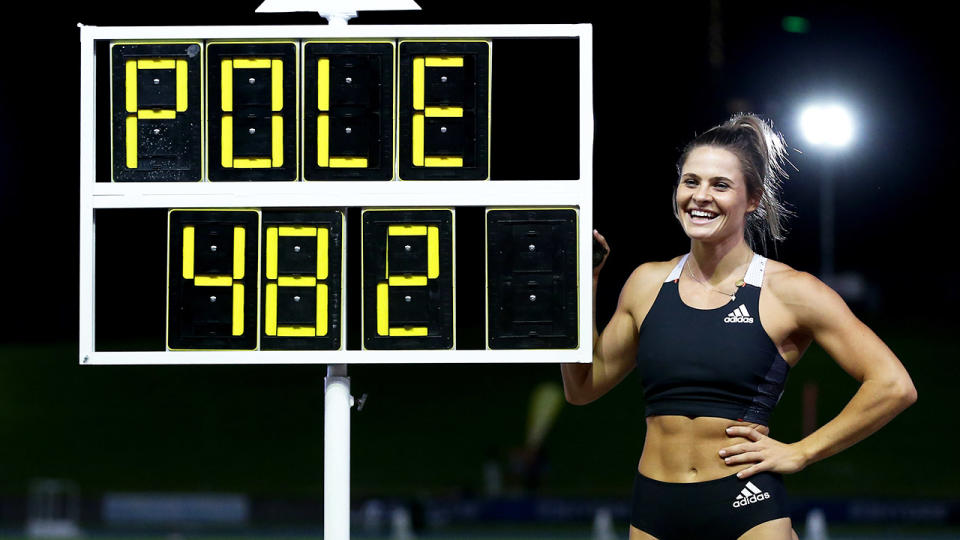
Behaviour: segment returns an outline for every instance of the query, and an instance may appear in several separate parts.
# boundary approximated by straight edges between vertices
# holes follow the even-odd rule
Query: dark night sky
[[[918,4],[885,8],[876,3],[685,2],[680,5],[618,12],[592,4],[575,11],[559,11],[555,2],[485,2],[482,10],[465,9],[448,2],[421,2],[424,12],[362,14],[356,24],[516,23],[593,23],[595,42],[595,169],[596,227],[606,234],[616,254],[606,269],[610,282],[622,281],[634,266],[646,260],[670,258],[688,247],[668,205],[677,151],[694,133],[709,128],[737,110],[748,109],[771,118],[797,152],[791,156],[796,168],[784,194],[798,214],[777,257],[798,268],[815,272],[818,267],[817,183],[824,161],[802,141],[796,129],[797,107],[809,98],[826,93],[856,104],[857,142],[833,167],[837,180],[837,270],[860,272],[878,293],[885,316],[911,307],[912,315],[956,324],[948,306],[960,299],[960,274],[949,261],[954,232],[950,159],[957,144],[955,129],[957,86],[950,74],[956,51],[950,19]],[[24,20],[44,31],[16,53],[0,82],[0,97],[6,105],[0,149],[0,221],[7,247],[1,274],[8,315],[0,330],[0,342],[56,338],[75,341],[77,309],[78,121],[78,22],[91,25],[312,24],[321,22],[316,15],[253,15],[257,2],[207,2],[199,13],[195,3],[167,3],[157,9],[130,3],[102,2],[53,13],[34,12]],[[804,16],[811,22],[808,34],[789,34],[780,27],[784,15]],[[615,302],[616,287],[603,291],[600,305]]]
[[[816,96],[836,96],[853,105],[857,119],[856,144],[831,164],[837,187],[836,268],[864,277],[869,299],[850,306],[896,350],[921,389],[921,402],[877,436],[793,480],[792,488],[818,493],[827,481],[839,492],[868,496],[875,485],[897,494],[955,496],[955,474],[943,466],[956,442],[942,424],[952,405],[958,319],[952,306],[960,301],[960,273],[952,262],[955,226],[951,159],[958,144],[955,21],[921,3],[719,1],[677,2],[612,11],[613,2],[592,2],[574,10],[544,0],[459,3],[428,0],[423,11],[362,15],[353,24],[593,23],[594,36],[594,224],[613,245],[596,304],[600,325],[612,314],[622,282],[640,262],[669,259],[689,249],[689,243],[671,214],[670,199],[678,152],[690,138],[742,110],[768,116],[787,139],[795,169],[785,187],[785,199],[796,212],[787,240],[771,256],[814,274],[819,269],[819,185],[827,161],[798,134],[799,105]],[[236,366],[80,367],[76,360],[78,308],[79,23],[103,26],[269,24],[321,24],[316,14],[255,15],[256,2],[79,3],[57,12],[40,3],[21,20],[35,37],[10,39],[0,84],[0,229],[5,247],[0,263],[0,392],[5,398],[3,432],[22,444],[5,445],[0,474],[0,495],[25,492],[30,477],[74,478],[88,494],[101,490],[209,490],[319,494],[322,433],[319,427],[324,366]],[[370,395],[365,413],[354,416],[352,459],[356,495],[386,488],[410,493],[409,486],[471,486],[488,451],[521,443],[529,390],[544,381],[559,384],[555,365],[350,366],[354,395]],[[99,301],[98,336],[117,348],[140,339],[163,346],[166,228],[164,209],[98,213],[98,291],[110,290]],[[525,73],[522,55],[504,72],[506,45],[494,48],[493,175],[524,169],[542,175],[569,164],[572,145],[561,128],[572,113],[562,105],[576,77],[553,68],[560,60],[533,56]],[[566,407],[553,431],[551,489],[618,493],[621,472],[634,467],[642,445],[638,378],[632,377],[591,408]],[[820,385],[820,420],[844,406],[856,383],[813,348],[794,375],[779,411],[782,437],[800,437],[800,395],[811,381]],[[457,210],[458,346],[471,334],[482,344],[482,312],[472,324],[461,313],[483,302],[482,278],[462,281],[460,255],[482,244],[482,227],[475,227],[477,243],[460,242],[473,208]],[[780,25],[784,15],[807,17],[809,33],[787,34]],[[606,480],[573,473],[593,461],[611,473]],[[560,81],[539,96],[530,76]],[[520,82],[509,91],[496,92],[510,76]],[[482,250],[475,248],[473,268],[482,268]],[[135,245],[144,230],[153,235],[144,246]],[[920,450],[927,460],[904,459]],[[384,449],[394,439],[413,442]],[[518,160],[525,153],[541,161]]]

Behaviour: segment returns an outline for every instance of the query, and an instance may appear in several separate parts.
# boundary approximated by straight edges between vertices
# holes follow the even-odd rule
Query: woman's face
[[[682,167],[680,180],[676,193],[676,202],[680,220],[685,232],[691,239],[710,242],[725,240],[734,235],[743,239],[747,213],[756,209],[758,201],[749,199],[746,181],[742,172],[739,158],[733,153],[723,148],[712,146],[700,146],[691,151]]]

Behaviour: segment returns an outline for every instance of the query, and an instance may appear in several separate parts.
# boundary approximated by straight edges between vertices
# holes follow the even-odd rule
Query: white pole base
[[[350,380],[347,376],[347,365],[329,365],[325,385],[324,428],[324,540],[348,540],[350,536],[350,409],[354,401],[350,393]]]

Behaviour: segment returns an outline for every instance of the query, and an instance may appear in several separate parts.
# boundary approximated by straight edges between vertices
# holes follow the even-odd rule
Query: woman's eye
[[[697,184],[697,182],[695,180],[691,179],[687,179],[685,180],[684,181],[684,185],[689,186],[696,186]]]
[[[716,184],[716,187],[720,189],[726,189],[730,186],[729,185],[723,182],[721,182]]]

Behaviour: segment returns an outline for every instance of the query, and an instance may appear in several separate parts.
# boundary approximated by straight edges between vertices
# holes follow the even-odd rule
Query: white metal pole
[[[95,50],[89,27],[77,24],[80,30],[80,64],[81,68],[80,109],[80,200],[79,221],[80,242],[79,257],[80,261],[79,270],[79,358],[82,363],[87,362],[94,348],[95,280],[95,215],[91,193],[95,179],[95,153],[93,149],[95,138],[95,109],[96,105],[95,62]]]
[[[350,380],[347,376],[347,364],[337,364],[328,366],[325,381],[324,442],[324,540],[348,540],[350,536],[350,409],[353,403],[350,393]]]

